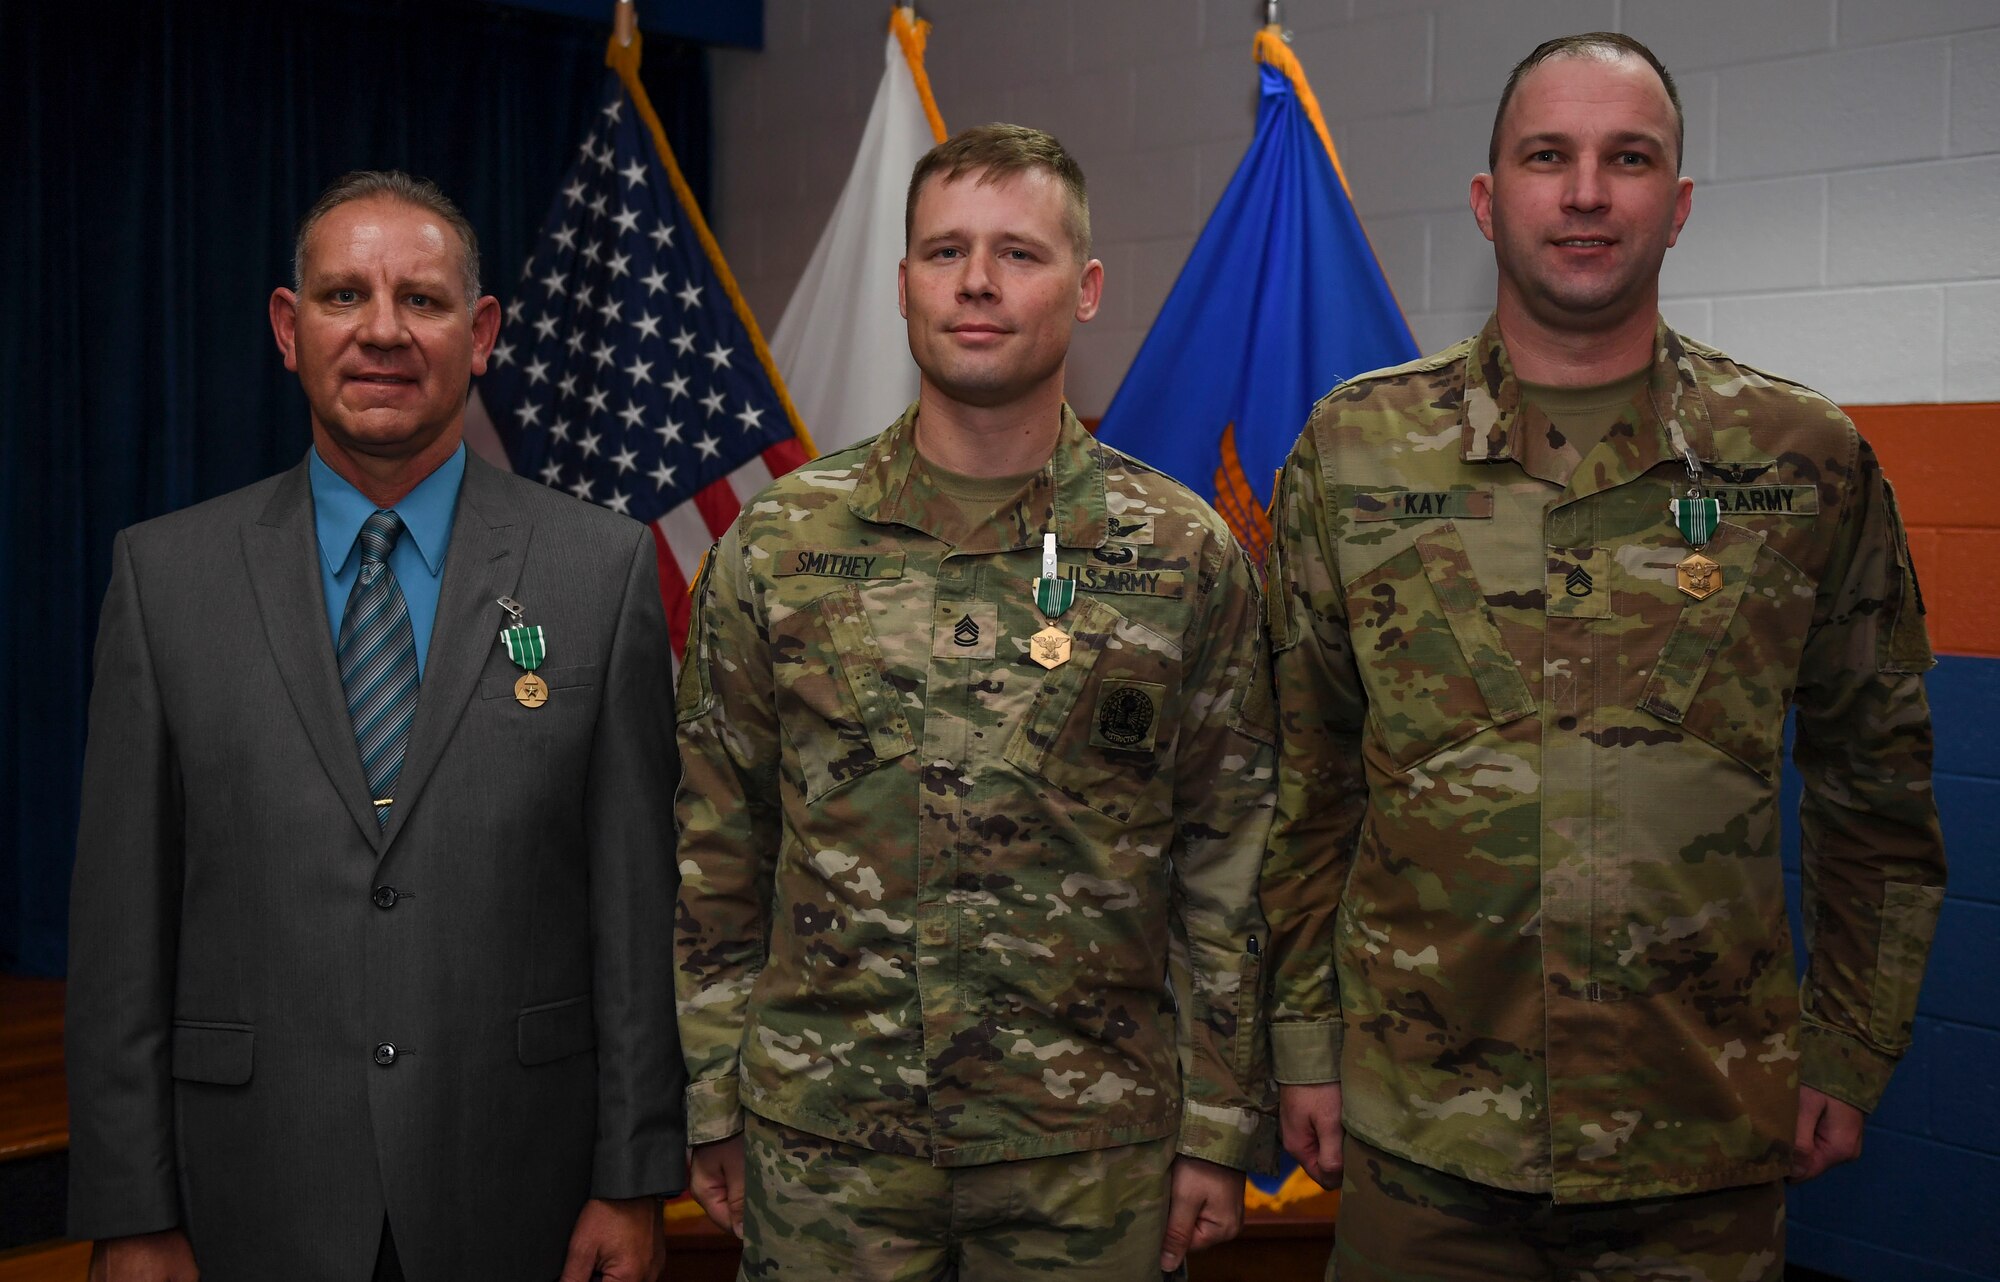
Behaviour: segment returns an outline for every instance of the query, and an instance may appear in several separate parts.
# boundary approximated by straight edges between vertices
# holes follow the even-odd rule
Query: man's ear
[[[288,371],[296,372],[298,368],[296,353],[296,328],[298,297],[291,288],[279,287],[272,292],[268,304],[269,318],[274,337]]]
[[[1472,177],[1469,194],[1469,203],[1479,229],[1489,242],[1494,240],[1492,217],[1492,205],[1494,178],[1491,173],[1482,172]]]

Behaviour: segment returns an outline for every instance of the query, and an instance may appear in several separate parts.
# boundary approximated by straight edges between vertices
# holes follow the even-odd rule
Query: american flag
[[[594,126],[583,140],[506,311],[502,331],[478,393],[518,472],[649,524],[659,552],[660,580],[677,656],[685,648],[690,586],[704,553],[756,491],[810,456],[776,367],[642,94],[612,70]]]

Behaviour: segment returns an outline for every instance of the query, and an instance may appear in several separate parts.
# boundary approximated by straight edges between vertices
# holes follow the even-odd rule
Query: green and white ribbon
[[[1673,499],[1670,504],[1676,526],[1691,547],[1700,548],[1713,537],[1719,522],[1719,501],[1713,498],[1695,496],[1683,499]]]
[[[500,637],[511,660],[525,671],[533,671],[541,665],[546,655],[546,647],[542,626],[514,626],[502,630]]]
[[[1034,593],[1036,606],[1046,618],[1053,620],[1067,611],[1073,603],[1076,586],[1074,579],[1059,577],[1055,533],[1047,532],[1044,537],[1041,577],[1036,580]]]

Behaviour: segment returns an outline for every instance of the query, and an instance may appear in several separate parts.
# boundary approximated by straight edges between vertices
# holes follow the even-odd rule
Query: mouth
[[[1602,237],[1579,236],[1559,239],[1550,242],[1560,249],[1586,250],[1606,249],[1616,245],[1616,241],[1610,238]]]
[[[365,386],[391,388],[415,385],[417,381],[414,377],[386,372],[360,371],[345,376],[347,382]]]

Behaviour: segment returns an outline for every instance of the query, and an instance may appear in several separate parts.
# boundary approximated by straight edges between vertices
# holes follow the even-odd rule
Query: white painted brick
[[[1144,330],[1150,329],[1186,262],[1194,242],[1193,237],[1143,242],[1133,246],[1133,276],[1128,286],[1131,309],[1131,323]]]
[[[2000,30],[1958,38],[1951,45],[1951,81],[1949,149],[1954,156],[2000,151]]]
[[[1870,290],[1818,291],[1784,295],[1713,300],[1715,345],[1749,364],[1806,383],[1842,405],[1937,401],[1943,382],[1943,290],[1935,286]]]
[[[1568,34],[1609,29],[1617,17],[1615,0],[1461,0],[1437,12],[1434,100],[1437,104],[1481,103],[1491,115],[1513,65],[1545,40]]]
[[[1204,224],[1212,214],[1224,192],[1246,155],[1251,135],[1246,129],[1243,137],[1220,140],[1201,144],[1198,155],[1200,189],[1198,202]]]
[[[1356,16],[1354,6],[1347,0],[1290,0],[1280,6],[1284,26],[1296,34],[1341,26]],[[1238,4],[1231,0],[1219,4],[1211,0],[1208,22],[1211,29],[1236,23],[1240,12],[1243,22],[1261,23],[1262,5]],[[1376,0],[1372,10],[1359,16],[1365,17],[1384,12],[1400,12],[1423,9],[1422,0]]]
[[[1662,293],[1667,297],[1759,292],[1820,286],[1826,179],[1812,175],[1792,178],[1695,186],[1692,212],[1677,245],[1667,253],[1661,277]]]
[[[1077,72],[1142,65],[1198,52],[1203,46],[1203,0],[1086,0],[1071,7],[1072,65]]]
[[[1024,85],[1013,90],[1013,121],[1055,134],[1084,167],[1087,176],[1101,158],[1135,149],[1133,72],[1129,69],[1107,69],[1086,77],[1070,77]]]
[[[926,49],[926,67],[935,87],[952,86],[989,89],[1065,75],[1072,69],[1068,0],[1008,0],[1000,4],[985,0],[927,0],[919,12],[934,25]],[[873,6],[839,3],[825,8],[870,10]]]
[[[1710,342],[1710,336],[1713,330],[1713,307],[1711,301],[1698,299],[1663,301],[1660,308],[1661,314],[1669,326],[1678,332],[1697,341]]]
[[[1620,29],[1647,44],[1678,80],[1684,71],[1766,60],[1827,49],[1832,46],[1834,0],[1787,0],[1783,3],[1749,0],[1622,0]]]
[[[1474,311],[1446,312],[1428,312],[1407,317],[1421,353],[1432,353],[1479,333],[1493,310],[1489,307]]]
[[[1012,121],[1016,113],[1015,94],[1011,85],[988,83],[941,86],[936,73],[931,71],[933,94],[947,129],[953,133],[983,123]]]
[[[1992,0],[1840,0],[1838,15],[1838,35],[1841,45],[1870,44],[2000,25],[2000,19]]]
[[[1471,177],[1484,169],[1492,106],[1478,105],[1352,122],[1341,131],[1342,157],[1356,206],[1364,214],[1465,208]]]
[[[1199,205],[1199,148],[1183,147],[1168,151],[1113,154],[1092,161],[1089,171],[1094,233],[1111,243],[1191,236],[1199,230],[1204,212]]]
[[[1935,40],[1833,53],[1756,66],[1726,69],[1719,74],[1716,175],[1722,179],[1814,172],[1940,156],[1945,134],[1947,41]]]
[[[1426,217],[1421,215],[1399,215],[1365,220],[1364,230],[1394,294],[1405,313],[1428,310],[1428,227]]]
[[[1428,310],[1450,312],[1484,311],[1493,308],[1497,292],[1497,271],[1493,246],[1479,230],[1469,210],[1458,213],[1434,215],[1430,218]]]
[[[1201,142],[1239,137],[1247,142],[1254,129],[1259,100],[1258,73],[1247,42],[1239,47],[1210,49],[1199,56],[1140,67],[1136,73],[1136,117],[1141,146],[1156,146],[1185,141]]]
[[[1943,399],[1947,401],[2000,401],[2000,280],[1973,284],[1952,286],[1945,290],[1945,371]]]
[[[1401,13],[1296,35],[1293,47],[1326,117],[1346,119],[1423,109],[1430,102],[1431,35],[1429,15]]]
[[[1949,280],[2000,275],[2000,155],[1835,175],[1830,179],[1828,283],[1837,285]]]
[[[1701,182],[1714,178],[1717,85],[1719,77],[1711,72],[1675,77],[1682,101],[1684,132],[1684,153],[1682,159],[1682,173]]]
[[[1133,326],[1117,329],[1101,327],[1093,323],[1075,329],[1066,372],[1066,394],[1074,410],[1082,417],[1098,417],[1104,413],[1145,337],[1146,328]]]

